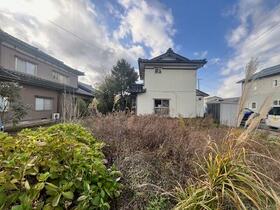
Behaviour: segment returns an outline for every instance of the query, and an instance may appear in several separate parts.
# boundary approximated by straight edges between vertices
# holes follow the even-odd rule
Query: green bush
[[[80,126],[75,124],[59,124],[46,128],[41,128],[33,131],[29,129],[22,130],[18,135],[13,137],[4,133],[0,133],[0,209],[26,210],[33,209],[41,209],[45,210],[52,209],[110,209],[109,200],[119,195],[120,184],[118,182],[120,173],[113,168],[107,169],[104,163],[104,156],[101,150],[103,144],[97,141],[90,133]]]

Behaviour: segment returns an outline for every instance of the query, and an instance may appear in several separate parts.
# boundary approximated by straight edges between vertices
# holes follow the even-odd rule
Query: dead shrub
[[[110,164],[115,164],[119,170],[123,172],[124,176],[123,180],[124,184],[124,188],[121,201],[120,199],[117,204],[119,209],[143,209],[147,204],[150,198],[159,192],[157,187],[166,192],[173,190],[175,186],[179,184],[183,185],[187,183],[189,179],[195,177],[195,167],[193,163],[197,158],[197,154],[201,155],[205,153],[208,143],[209,136],[213,139],[223,139],[229,128],[221,128],[215,125],[211,118],[191,119],[177,119],[155,116],[128,116],[120,113],[103,116],[99,116],[87,119],[84,124],[91,129],[96,137],[103,140],[108,145],[104,148],[104,152]],[[156,188],[150,186],[157,186]]]

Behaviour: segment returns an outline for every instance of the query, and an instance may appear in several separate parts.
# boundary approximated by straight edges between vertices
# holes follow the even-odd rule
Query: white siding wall
[[[280,100],[280,76],[278,75],[270,77],[269,77],[256,80],[252,82],[252,84],[251,88],[249,92],[248,98],[246,102],[246,107],[251,109],[257,112],[259,111],[259,109],[263,103],[267,96],[272,95],[274,101],[275,100]],[[274,80],[278,80],[278,86],[276,87],[273,86],[273,82]],[[256,109],[252,109],[252,104],[254,101],[257,105]]]
[[[137,97],[137,115],[154,114],[154,99],[169,99],[170,115],[172,117],[176,117],[180,116],[185,117],[197,117],[196,96],[196,70],[185,70],[167,69],[169,70],[162,69],[162,73],[158,74],[152,69],[145,69],[144,87],[147,93],[139,94]]]

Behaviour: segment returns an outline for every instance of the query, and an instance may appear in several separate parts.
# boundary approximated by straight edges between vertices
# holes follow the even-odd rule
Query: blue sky
[[[253,57],[259,60],[259,69],[280,63],[280,0],[168,0],[110,0],[106,1],[92,0],[48,0],[44,1],[28,0],[2,0],[0,6],[0,25],[2,29],[15,36],[34,45],[56,57],[62,60],[67,64],[85,71],[86,77],[80,78],[86,83],[97,84],[109,71],[118,58],[125,58],[137,69],[137,57],[148,58],[161,54],[171,47],[178,53],[191,59],[207,58],[208,64],[197,72],[201,89],[211,94],[226,97],[238,96],[241,88],[235,82],[243,77],[245,65]]]

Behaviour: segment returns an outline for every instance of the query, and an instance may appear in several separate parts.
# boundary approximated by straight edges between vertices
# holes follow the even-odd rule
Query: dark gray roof
[[[90,85],[80,82],[78,82],[78,88],[75,92],[78,94],[91,97],[95,97],[94,96],[95,89]]]
[[[93,93],[86,91],[80,88],[79,88],[74,92],[77,94],[91,97],[94,97]]]
[[[259,72],[255,73],[249,80],[253,80],[262,78],[267,77],[268,77],[280,74],[280,65],[277,65],[267,68],[264,69]],[[236,83],[241,83],[245,81],[245,79],[241,80]]]
[[[5,32],[0,29],[0,42],[5,42],[11,45],[15,46],[20,49],[35,56],[47,61],[51,63],[68,71],[77,75],[84,75],[84,73],[78,70],[72,68],[66,65],[61,61],[43,52],[37,48],[30,45],[16,38]]]
[[[155,65],[165,67],[163,66],[168,66],[176,64],[179,65],[187,65],[191,68],[189,69],[197,69],[201,67],[207,63],[207,61],[206,59],[198,60],[191,60],[174,52],[170,47],[164,54],[158,56],[151,59],[143,59],[139,58],[138,61],[139,70],[140,74],[140,78],[143,79],[144,77],[144,71],[145,65],[149,64],[153,64]]]
[[[200,90],[196,89],[196,96],[199,96],[206,97],[210,95]]]
[[[82,82],[78,82],[78,86],[82,89],[83,89],[89,92],[93,92],[96,90],[90,85]]]

